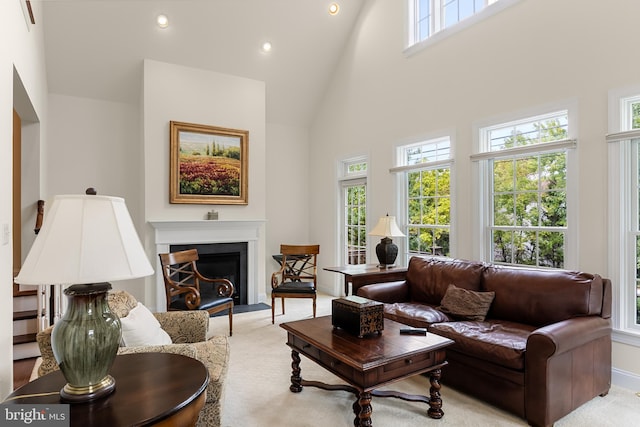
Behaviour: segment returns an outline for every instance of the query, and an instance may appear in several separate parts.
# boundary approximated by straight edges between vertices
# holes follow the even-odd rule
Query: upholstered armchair
[[[172,340],[172,344],[139,346],[123,346],[119,348],[118,354],[125,354],[147,352],[165,352],[179,354],[194,358],[202,362],[207,368],[209,372],[209,383],[206,390],[207,395],[205,404],[200,414],[197,427],[212,426],[220,426],[221,409],[220,404],[222,396],[224,380],[228,366],[229,350],[228,338],[224,335],[216,336],[207,339],[207,334],[209,322],[209,312],[202,310],[194,311],[179,311],[152,313],[162,328]],[[58,369],[51,346],[52,326],[37,334],[37,340],[42,357],[42,361],[37,374],[41,376]],[[111,291],[108,296],[108,302],[111,310],[121,318],[125,318],[138,304],[135,298],[126,291]]]

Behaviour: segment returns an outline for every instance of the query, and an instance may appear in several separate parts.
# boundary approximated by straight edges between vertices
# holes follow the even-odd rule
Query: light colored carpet
[[[287,299],[285,316],[281,315],[280,302],[276,302],[276,325],[271,325],[271,311],[267,310],[234,315],[234,333],[230,340],[231,354],[222,405],[222,427],[314,427],[353,426],[354,415],[352,411],[353,395],[342,391],[327,391],[307,386],[301,393],[289,392],[291,369],[290,349],[286,344],[286,332],[277,325],[282,322],[310,318],[312,313],[311,300],[301,299]],[[444,417],[437,421],[426,416],[428,405],[391,398],[373,398],[372,424],[379,427],[396,426],[450,426],[489,427],[526,426],[526,421],[442,385],[442,393]],[[605,398],[597,397],[557,422],[556,427],[603,427],[640,426],[640,400],[633,391],[613,386],[610,392]],[[343,382],[303,356],[300,364],[302,377],[307,380],[318,380],[337,385]],[[412,394],[428,394],[429,383],[427,378],[419,375],[387,387]],[[210,319],[210,333],[224,333],[228,327],[227,319],[218,317]],[[318,316],[331,314],[331,296],[321,296],[318,300]]]

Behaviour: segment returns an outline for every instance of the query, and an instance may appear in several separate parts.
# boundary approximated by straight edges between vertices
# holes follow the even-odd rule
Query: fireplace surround
[[[247,304],[247,242],[229,242],[225,243],[212,243],[177,245],[170,245],[170,251],[174,252],[191,249],[197,249],[199,258],[197,262],[198,271],[204,276],[210,278],[222,278],[227,279],[233,283],[234,287],[234,292],[233,297],[235,305]]]
[[[169,252],[180,247],[218,246],[213,244],[246,243],[246,298],[242,303],[253,304],[266,301],[265,272],[265,263],[264,220],[238,220],[234,221],[220,220],[172,220],[174,221],[164,220],[162,221],[148,221],[154,230],[155,259],[157,264],[155,277],[156,305],[159,311],[166,310],[164,286],[158,254]],[[221,248],[228,245],[220,245]]]

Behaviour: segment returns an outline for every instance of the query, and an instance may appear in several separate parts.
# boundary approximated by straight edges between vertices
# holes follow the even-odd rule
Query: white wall
[[[14,105],[14,67],[24,86],[25,93],[18,95],[30,98],[18,100],[24,105],[31,104],[40,123],[40,135],[44,134],[47,119],[46,102],[46,78],[44,64],[42,26],[28,26],[24,18],[21,4],[18,0],[0,1],[0,37],[3,41],[0,45],[0,150],[3,154],[0,158],[0,231],[5,224],[11,231],[12,217],[12,112]],[[0,311],[0,376],[0,398],[8,395],[13,388],[12,312],[6,309]],[[11,306],[12,296],[12,271],[13,251],[10,234],[6,245],[0,236],[0,280],[3,284],[0,288],[0,299]],[[39,13],[39,6],[34,5],[34,13]]]
[[[472,238],[474,234],[472,196],[474,178],[469,157],[473,150],[473,124],[482,120],[557,102],[574,102],[578,105],[579,213],[580,245],[577,268],[607,276],[607,238],[606,234],[607,172],[605,136],[607,132],[607,92],[613,88],[639,83],[637,48],[640,2],[624,1],[600,2],[536,0],[520,2],[480,23],[430,46],[410,57],[403,56],[405,20],[404,11],[396,2],[367,2],[310,132],[311,184],[310,237],[320,242],[326,255],[335,257],[336,236],[326,230],[336,230],[336,192],[334,187],[336,162],[353,152],[370,150],[369,206],[371,221],[396,207],[394,176],[387,171],[394,163],[394,147],[425,135],[449,129],[454,131],[455,179],[458,207],[452,220],[457,232],[455,257],[469,258],[473,256]],[[638,348],[614,344],[614,367],[640,375]],[[324,272],[319,280],[340,280]]]
[[[61,194],[84,194],[87,188],[94,187],[100,195],[123,197],[138,233],[142,238],[145,227],[143,209],[141,139],[139,109],[137,105],[113,102],[55,94],[49,94],[49,123],[47,153],[44,159],[45,179],[45,217],[47,206],[51,206],[53,196]],[[141,301],[145,301],[144,279],[135,280],[114,282],[113,287],[119,289],[126,289]]]
[[[144,60],[143,103],[144,161],[144,208],[146,221],[171,220],[204,220],[207,212],[214,208],[218,211],[220,220],[266,220],[266,161],[265,86],[264,82],[149,60]],[[169,204],[169,121],[176,121],[245,130],[249,130],[249,156],[248,205],[219,205]],[[265,239],[259,243],[260,260],[257,277],[265,278]],[[147,301],[159,301],[160,296],[151,277],[147,281]],[[146,243],[149,254],[155,257],[153,242],[153,229],[148,225],[146,232]],[[260,289],[265,289],[266,283],[258,283]]]
[[[267,131],[268,149],[266,153],[267,173],[266,205],[267,229],[267,252],[268,258],[273,254],[278,254],[281,244],[313,244],[309,239],[309,199],[314,196],[309,190],[309,173],[310,165],[308,135],[308,130],[279,124],[267,124]],[[268,283],[273,272],[277,270],[278,265],[273,259],[268,259],[266,270]],[[323,261],[323,247],[318,261]]]

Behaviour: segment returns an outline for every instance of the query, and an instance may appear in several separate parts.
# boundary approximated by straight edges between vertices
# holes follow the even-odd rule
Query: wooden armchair
[[[271,296],[272,324],[275,322],[275,298],[281,298],[282,304],[282,314],[285,314],[285,298],[311,298],[313,301],[313,317],[316,318],[316,300],[317,256],[319,253],[319,245],[280,245],[281,263],[280,269],[272,274],[271,282],[272,286]]]
[[[165,286],[167,310],[207,310],[211,315],[228,309],[229,321],[229,335],[232,336],[232,324],[234,303],[232,296],[234,292],[234,286],[229,280],[220,278],[208,278],[202,275],[197,269],[196,262],[199,258],[196,248],[172,253],[159,254]]]

